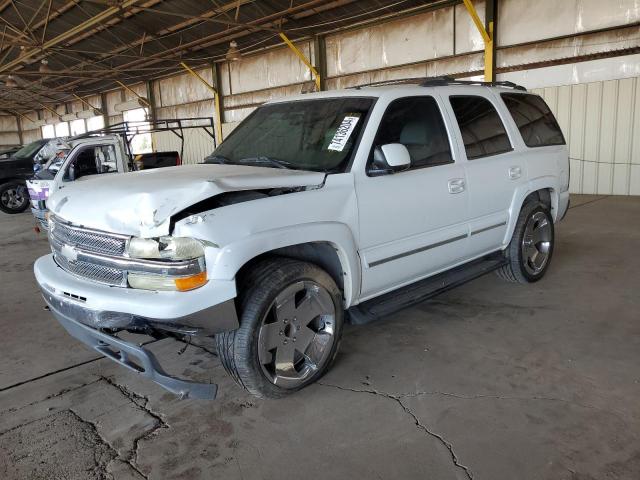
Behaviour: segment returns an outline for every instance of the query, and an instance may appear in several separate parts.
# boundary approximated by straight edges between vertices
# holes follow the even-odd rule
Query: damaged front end
[[[93,311],[83,307],[72,301],[62,300],[43,287],[43,296],[49,309],[69,334],[94,350],[127,368],[148,378],[181,398],[208,399],[215,399],[217,392],[217,384],[200,383],[178,378],[167,374],[152,352],[139,345],[122,340],[113,333],[91,327],[77,320],[78,318],[87,319],[95,323],[124,325],[124,321],[130,323],[126,326],[134,330],[150,328],[145,319],[119,313]]]

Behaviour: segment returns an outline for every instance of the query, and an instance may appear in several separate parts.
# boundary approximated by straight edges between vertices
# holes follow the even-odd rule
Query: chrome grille
[[[127,236],[115,235],[67,225],[54,218],[49,219],[49,240],[56,263],[65,270],[75,275],[95,282],[113,286],[127,287],[127,271],[122,269],[100,265],[77,259],[71,261],[63,252],[63,246],[73,247],[79,251],[114,257],[123,257],[126,247]]]
[[[54,252],[54,258],[60,267],[75,275],[100,283],[115,286],[126,286],[127,282],[126,272],[122,270],[93,264],[81,261],[70,261],[64,256]]]
[[[125,252],[127,237],[123,236],[108,234],[91,230],[74,227],[69,226],[56,220],[52,220],[53,227],[50,234],[60,243],[76,247],[89,252],[114,256],[122,256]]]

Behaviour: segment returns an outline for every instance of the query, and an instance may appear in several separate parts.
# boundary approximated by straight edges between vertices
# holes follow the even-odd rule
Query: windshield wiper
[[[221,155],[212,155],[210,156],[205,158],[203,162],[205,164],[227,164],[232,163],[228,158]]]
[[[282,160],[270,157],[263,156],[259,156],[255,157],[246,158],[239,160],[238,163],[264,164],[268,164],[273,166],[277,168],[286,169],[295,169],[299,167],[289,162]]]

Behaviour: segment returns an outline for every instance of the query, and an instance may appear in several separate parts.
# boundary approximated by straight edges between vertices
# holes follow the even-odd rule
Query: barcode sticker
[[[360,117],[354,116],[346,116],[341,123],[336,132],[331,142],[327,148],[329,150],[342,152],[345,147],[358,122]]]

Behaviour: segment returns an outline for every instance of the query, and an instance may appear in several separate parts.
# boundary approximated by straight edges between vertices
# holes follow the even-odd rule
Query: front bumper
[[[163,369],[153,353],[140,346],[127,342],[117,337],[100,331],[83,324],[77,318],[86,318],[94,313],[70,300],[64,300],[43,288],[43,296],[52,313],[69,334],[105,356],[133,371],[148,378],[181,398],[214,399],[217,393],[217,385],[193,382],[170,376]]]
[[[44,209],[36,208],[32,206],[31,211],[34,217],[39,228],[44,231],[48,231],[48,222],[46,216],[48,209]]]
[[[235,281],[209,280],[207,284],[197,289],[185,292],[171,291],[152,291],[110,286],[96,283],[75,276],[59,267],[54,260],[52,255],[47,255],[35,261],[34,270],[36,279],[42,290],[61,300],[70,301],[83,308],[75,314],[74,319],[90,327],[100,329],[117,329],[140,330],[150,328],[198,336],[205,336],[236,329],[239,325],[234,300],[236,293]]]

